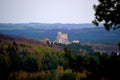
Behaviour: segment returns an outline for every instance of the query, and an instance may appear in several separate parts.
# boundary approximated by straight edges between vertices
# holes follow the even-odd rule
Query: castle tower
[[[62,34],[62,32],[58,32],[58,35]]]
[[[58,37],[57,35],[56,41],[57,43],[66,44],[66,45],[71,43],[69,41],[68,39],[68,35],[66,34],[62,34],[62,32],[58,32]]]

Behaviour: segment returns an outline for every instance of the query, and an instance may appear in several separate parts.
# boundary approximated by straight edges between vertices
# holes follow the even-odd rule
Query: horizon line
[[[90,23],[89,22],[83,23],[68,23],[56,22],[51,23],[53,22],[0,22],[0,24],[93,24],[92,22]]]

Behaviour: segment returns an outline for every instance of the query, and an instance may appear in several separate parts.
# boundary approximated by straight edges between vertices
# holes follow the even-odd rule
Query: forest
[[[72,44],[68,45],[56,44],[49,45],[48,43],[43,43],[39,41],[26,38],[17,38],[7,35],[0,34],[0,80],[118,80],[120,79],[119,75],[120,69],[120,55],[117,53],[113,52],[109,54],[99,52],[92,51],[94,50],[90,47],[92,46],[77,44]]]

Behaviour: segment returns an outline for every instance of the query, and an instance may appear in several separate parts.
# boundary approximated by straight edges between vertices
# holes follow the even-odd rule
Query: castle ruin
[[[61,33],[63,32],[58,32],[58,34],[55,42],[57,43],[66,44],[66,45],[70,44],[69,40],[68,39],[68,35],[66,34]]]

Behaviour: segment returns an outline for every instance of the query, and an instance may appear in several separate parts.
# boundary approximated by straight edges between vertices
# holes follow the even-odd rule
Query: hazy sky
[[[20,23],[33,22],[50,23],[91,23],[94,18],[94,15],[93,4],[97,3],[97,0],[0,0],[0,23],[6,22],[7,23]]]

